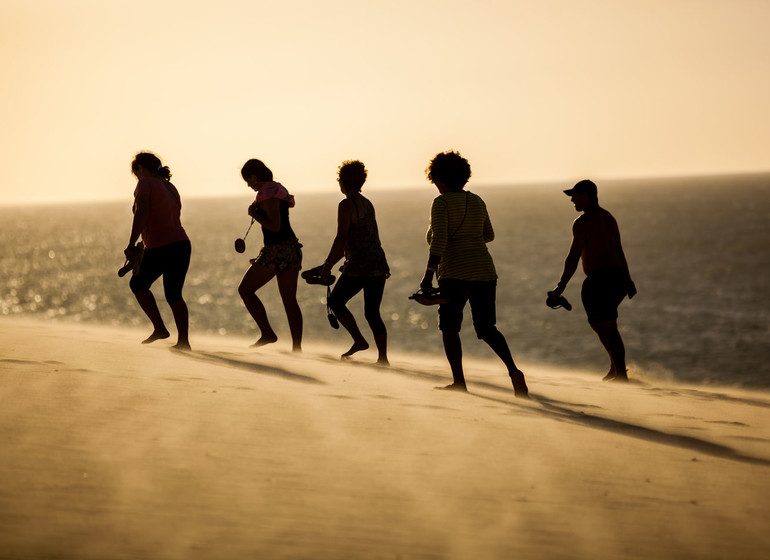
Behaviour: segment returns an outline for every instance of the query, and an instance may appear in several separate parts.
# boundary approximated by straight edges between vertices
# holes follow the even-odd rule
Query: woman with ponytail
[[[241,174],[248,187],[257,193],[256,199],[248,208],[248,215],[262,226],[264,244],[258,256],[250,261],[251,265],[240,282],[238,290],[245,306],[260,330],[261,336],[251,347],[259,347],[276,342],[278,338],[269,321],[265,307],[255,292],[275,277],[287,317],[294,352],[300,352],[303,332],[303,317],[296,297],[299,272],[302,267],[302,247],[290,224],[289,211],[295,204],[294,198],[283,185],[274,181],[272,172],[261,160],[249,159],[242,168]]]
[[[188,308],[182,296],[182,291],[191,256],[191,243],[180,221],[181,201],[178,191],[170,181],[171,174],[168,166],[163,166],[159,158],[151,153],[143,152],[136,155],[130,167],[138,180],[134,194],[133,221],[128,245],[124,252],[128,259],[134,259],[136,241],[141,237],[144,252],[138,272],[131,279],[130,286],[140,306],[152,323],[154,331],[141,343],[146,344],[171,336],[163,321],[150,287],[162,275],[165,297],[172,311],[178,334],[177,344],[173,348],[189,350],[188,327]]]

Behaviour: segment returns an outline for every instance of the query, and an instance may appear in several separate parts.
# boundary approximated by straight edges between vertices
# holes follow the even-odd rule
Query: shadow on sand
[[[590,414],[570,408],[575,407],[585,408],[587,405],[560,402],[543,396],[530,395],[529,401],[507,400],[469,392],[471,396],[507,405],[522,406],[541,414],[560,420],[660,444],[687,449],[715,457],[763,466],[770,467],[770,460],[744,454],[730,447],[690,436],[675,434]],[[446,375],[432,374],[408,368],[398,367],[391,367],[384,370],[402,375],[441,382],[446,380]],[[738,402],[755,406],[768,406],[768,403],[732,397],[718,393],[711,394],[700,391],[689,391],[692,396],[703,398],[710,397]],[[489,382],[474,380],[472,386],[498,392],[510,392],[513,398],[513,390]],[[540,404],[541,409],[533,409],[527,402]],[[372,366],[361,362],[362,366]]]
[[[598,416],[581,411],[572,410],[569,406],[581,406],[558,401],[542,396],[536,396],[530,395],[530,401],[540,405],[539,413],[558,420],[586,426],[588,427],[656,443],[694,451],[715,457],[762,466],[770,467],[770,460],[762,458],[744,454],[730,447],[690,436],[674,434],[651,428]],[[480,398],[503,404],[518,404],[506,400],[480,395],[473,395]]]
[[[541,414],[558,420],[656,443],[693,451],[719,458],[768,467],[770,467],[770,460],[744,454],[730,447],[690,436],[670,433],[626,422],[606,418],[569,407],[586,407],[576,403],[568,403],[537,395],[530,394],[530,399],[526,400],[505,399],[469,392],[469,396],[509,406],[523,407],[536,414]],[[281,368],[232,358],[219,354],[204,352],[186,353],[190,357],[211,363],[217,363],[263,374],[274,375],[293,380],[308,383],[325,384],[315,378],[294,373]],[[397,366],[383,367],[374,364],[345,360],[346,364],[369,368],[375,367],[384,372],[438,382],[446,381],[446,375],[429,373],[415,369]],[[513,398],[513,389],[505,388],[495,384],[477,380],[472,382],[473,386],[497,392],[509,393]],[[328,357],[319,357],[324,361],[340,363],[339,359]],[[743,400],[715,393],[716,397],[739,401]],[[748,404],[763,405],[758,402]],[[706,395],[701,392],[697,397]],[[533,404],[541,406],[536,409]]]
[[[281,368],[256,362],[230,357],[222,353],[190,351],[181,351],[180,353],[190,358],[205,362],[228,366],[255,373],[275,376],[294,381],[313,384],[325,384],[324,382],[313,377],[300,374]]]

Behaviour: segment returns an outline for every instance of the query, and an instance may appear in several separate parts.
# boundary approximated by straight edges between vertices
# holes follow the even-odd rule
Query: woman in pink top
[[[135,198],[133,208],[134,215],[129,242],[124,252],[129,259],[133,256],[135,244],[140,236],[145,249],[139,270],[130,280],[130,287],[142,309],[151,321],[154,329],[150,336],[141,343],[147,344],[170,336],[163,321],[150,287],[162,275],[166,299],[172,310],[178,333],[177,343],[174,348],[190,350],[188,335],[188,308],[181,294],[190,260],[191,244],[180,222],[181,202],[178,191],[169,181],[171,174],[168,166],[163,166],[157,156],[147,152],[137,154],[132,163],[131,168],[138,181],[134,194]]]
[[[240,282],[238,290],[245,306],[260,330],[261,336],[252,347],[260,347],[277,341],[277,336],[270,323],[264,305],[255,293],[275,276],[289,324],[293,351],[300,352],[303,330],[303,317],[296,297],[298,277],[302,266],[302,247],[290,224],[289,211],[295,204],[294,198],[281,184],[274,181],[272,172],[261,160],[249,159],[242,168],[241,174],[248,186],[257,193],[256,200],[248,207],[248,214],[262,226],[264,245],[256,258],[250,260],[251,265]]]

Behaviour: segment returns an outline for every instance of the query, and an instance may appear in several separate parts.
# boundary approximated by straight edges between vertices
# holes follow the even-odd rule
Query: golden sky
[[[474,184],[507,184],[576,179],[758,171],[770,171],[770,0],[387,0],[297,0],[196,2],[192,0],[0,0],[0,51],[3,130],[0,161],[4,174],[0,203],[130,199],[135,183],[128,166],[137,150],[154,150],[170,167],[183,196],[248,193],[238,171],[247,158],[260,157],[290,190],[336,189],[336,168],[344,159],[359,158],[369,167],[368,188],[423,185],[425,165],[436,152],[455,148],[471,160]]]

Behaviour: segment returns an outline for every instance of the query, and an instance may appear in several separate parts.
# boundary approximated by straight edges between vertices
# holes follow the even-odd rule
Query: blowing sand
[[[469,395],[432,390],[450,380],[443,357],[392,356],[392,368],[375,367],[373,349],[343,363],[335,356],[346,349],[342,335],[339,347],[307,347],[303,355],[291,355],[286,341],[254,351],[245,340],[193,337],[194,352],[173,352],[169,340],[141,347],[142,332],[2,319],[0,325],[0,558],[155,559],[333,558],[337,559],[486,558],[766,558],[770,547],[770,393],[646,383],[623,386],[601,383],[601,375],[525,367],[532,400],[515,399],[500,362],[468,362]]]

